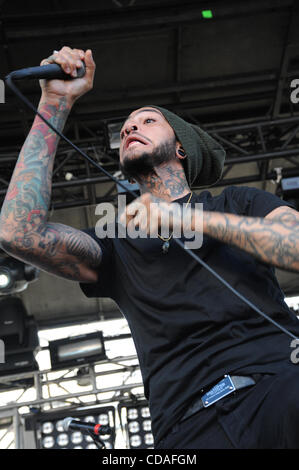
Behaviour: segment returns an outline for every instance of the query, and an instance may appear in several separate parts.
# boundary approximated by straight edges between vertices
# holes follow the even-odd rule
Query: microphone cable
[[[135,198],[139,197],[135,192],[126,187],[122,182],[105,170],[101,165],[96,162],[77,146],[67,138],[64,134],[54,127],[18,89],[13,82],[13,74],[16,72],[12,72],[4,78],[9,87],[21,101],[22,101],[37,115],[63,140],[67,143],[85,159],[118,185],[119,185],[128,192]],[[259,315],[261,316],[291,338],[297,340],[298,338],[284,327],[267,315],[234,288],[224,279],[202,260],[199,256],[192,252],[192,250],[186,249],[181,240],[177,238],[173,238],[173,241],[184,250],[199,264],[207,270],[236,296]]]

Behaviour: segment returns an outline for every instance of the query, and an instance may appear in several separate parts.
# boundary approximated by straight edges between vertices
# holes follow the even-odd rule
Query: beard
[[[144,152],[137,157],[125,157],[123,161],[120,165],[120,168],[122,172],[127,179],[133,178],[134,179],[138,179],[139,176],[143,177],[147,176],[153,172],[155,167],[168,162],[176,159],[176,137],[167,142],[163,143],[152,152]]]

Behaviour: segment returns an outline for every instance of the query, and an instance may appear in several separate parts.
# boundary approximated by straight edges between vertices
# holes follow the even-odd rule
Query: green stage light
[[[208,19],[213,18],[213,15],[211,10],[203,10],[202,12],[202,16],[204,19]]]

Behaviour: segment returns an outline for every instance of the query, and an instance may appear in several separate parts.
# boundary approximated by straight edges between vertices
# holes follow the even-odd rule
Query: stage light
[[[128,409],[128,419],[133,420],[133,419],[137,419],[138,415],[138,410],[135,408],[131,408],[133,409]]]
[[[143,418],[147,418],[149,417],[150,419],[150,412],[148,407],[142,407],[141,410],[141,415]]]
[[[27,288],[29,282],[31,282],[37,279],[39,273],[38,269],[30,265],[28,265],[14,258],[9,257],[5,256],[5,257],[0,258],[0,295],[6,295],[21,292]]]
[[[94,444],[89,444],[89,446],[88,444],[86,448],[89,449],[97,449],[97,446]]]
[[[140,428],[139,423],[137,421],[133,421],[129,423],[128,424],[128,428],[130,433],[135,433],[139,432]]]
[[[53,448],[55,443],[54,438],[52,436],[48,436],[43,439],[43,447],[49,449],[49,448]]]
[[[36,323],[33,317],[28,316],[26,309],[21,299],[16,297],[5,297],[0,300],[0,334],[5,346],[5,363],[0,363],[0,377],[8,375],[38,370],[38,365],[35,359],[35,353],[39,346],[38,331]],[[14,381],[16,387],[22,386],[27,387],[33,385],[33,378],[25,379],[18,379],[14,380],[7,384],[3,381],[0,385],[0,390],[14,388]]]
[[[202,16],[204,19],[208,19],[213,18],[213,15],[211,10],[203,10],[202,12]]]
[[[108,425],[109,423],[108,415],[106,414],[102,414],[100,415],[99,415],[98,419],[100,424],[103,425]]]
[[[115,149],[119,149],[120,145],[120,131],[122,126],[122,122],[118,122],[116,123],[111,123],[107,125],[109,144],[111,150]]]
[[[0,289],[6,289],[12,282],[11,278],[10,273],[5,271],[3,267],[1,270],[0,268]]]
[[[82,364],[83,363],[96,362],[106,358],[105,350],[102,332],[97,332],[95,333],[87,334],[50,342],[49,347],[52,369],[55,370]]]
[[[91,423],[95,423],[95,417],[93,416],[86,416],[83,420],[84,422]]]
[[[152,433],[148,433],[144,435],[144,441],[147,447],[152,447],[154,445],[154,441]]]
[[[81,432],[74,432],[71,436],[71,442],[74,444],[80,444],[83,440],[83,436]]]
[[[60,433],[57,438],[57,442],[58,446],[63,447],[65,448],[69,443],[69,439],[67,434],[65,433]]]
[[[138,435],[134,436],[131,436],[129,441],[130,445],[130,448],[141,448],[142,442],[141,437]]]
[[[45,422],[44,424],[43,422],[42,430],[43,434],[50,434],[52,433],[54,428],[53,423],[49,422]]]
[[[149,420],[145,420],[143,423],[143,430],[146,431],[151,431],[151,421]]]
[[[146,402],[142,402],[138,403],[127,403],[120,405],[121,410],[125,410],[126,416],[126,422],[122,422],[122,427],[126,430],[129,446],[131,448],[137,449],[153,448],[154,441],[151,429],[150,411]],[[123,414],[121,411],[120,415],[123,420]]]
[[[25,430],[29,430],[34,431],[37,449],[92,449],[97,448],[91,436],[81,432],[72,430],[65,431],[62,425],[63,420],[67,415],[67,410],[45,413],[41,412],[32,414],[28,416],[24,416],[25,424]],[[111,406],[82,410],[72,410],[71,415],[81,421],[90,422],[103,425],[109,425],[112,430],[111,434],[107,435],[101,435],[100,438],[104,442],[107,449],[113,449],[115,442],[115,408]]]

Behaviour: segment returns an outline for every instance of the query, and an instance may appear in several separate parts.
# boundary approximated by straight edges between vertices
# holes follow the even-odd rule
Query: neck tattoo
[[[178,168],[168,165],[166,166],[161,166],[155,169],[155,171],[146,177],[140,178],[138,182],[140,186],[142,192],[151,192],[153,196],[164,199],[168,202],[181,197],[190,191],[183,168]]]

